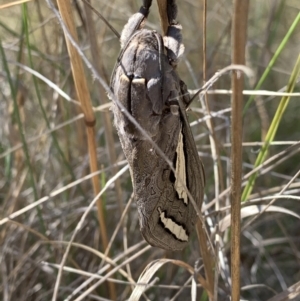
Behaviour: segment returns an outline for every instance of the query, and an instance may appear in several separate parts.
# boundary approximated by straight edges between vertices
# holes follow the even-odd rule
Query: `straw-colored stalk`
[[[89,92],[86,80],[82,61],[80,56],[75,48],[69,40],[65,32],[65,37],[70,58],[73,77],[78,99],[81,105],[82,111],[83,111],[87,134],[90,169],[91,173],[98,171],[96,146],[97,146],[95,138],[95,123],[96,123]],[[64,0],[57,0],[58,7],[63,20],[68,30],[75,41],[78,42],[78,39],[71,8],[70,1]],[[107,248],[108,242],[106,226],[105,224],[103,208],[101,198],[99,198],[97,202],[97,210],[101,236],[104,250]],[[100,186],[98,176],[94,176],[92,179],[94,194],[97,195],[100,191]],[[109,283],[110,293],[111,299],[115,299],[115,289],[113,283]]]
[[[231,104],[232,108],[231,133],[231,140],[232,144],[231,155],[231,221],[232,228],[231,237],[231,266],[232,288],[231,297],[233,301],[240,301],[240,234],[241,224],[240,220],[241,202],[242,165],[242,129],[243,95],[244,77],[242,73],[236,71],[232,73],[232,91],[233,91]],[[245,49],[247,33],[247,27],[249,0],[240,1],[234,0],[233,5],[232,36],[232,63],[243,65],[245,64]]]

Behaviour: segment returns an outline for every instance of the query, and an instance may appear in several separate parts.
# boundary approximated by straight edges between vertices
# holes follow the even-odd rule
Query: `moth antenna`
[[[132,35],[137,31],[143,28],[145,24],[145,21],[148,16],[152,2],[152,0],[143,0],[143,5],[140,7],[139,12],[135,13],[134,15],[130,17],[121,34],[120,42],[121,44],[121,48],[123,48]]]
[[[175,0],[168,0],[167,3],[167,11],[168,21],[169,25],[167,31],[166,36],[164,36],[164,44],[167,50],[167,54],[169,61],[169,62],[173,67],[175,69],[178,63],[178,60],[182,55],[184,51],[184,46],[182,43],[182,33],[181,35],[182,26],[176,21],[177,13],[177,5]]]

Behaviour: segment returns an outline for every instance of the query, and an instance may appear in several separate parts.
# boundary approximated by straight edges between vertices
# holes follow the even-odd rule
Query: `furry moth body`
[[[121,41],[122,49],[112,75],[111,88],[115,96],[113,100],[113,110],[115,123],[124,153],[129,163],[135,198],[137,202],[141,233],[149,244],[168,250],[179,250],[185,247],[194,228],[197,220],[197,215],[185,188],[187,187],[198,207],[201,207],[204,190],[204,174],[203,167],[198,155],[186,114],[186,108],[189,104],[190,99],[185,85],[180,79],[175,70],[177,58],[183,50],[181,42],[181,27],[176,23],[170,25],[168,30],[169,36],[162,38],[157,32],[145,29],[141,25],[147,16],[151,2],[146,0],[139,12],[130,18],[122,33]],[[123,107],[148,134],[153,141],[173,164],[175,174],[171,169],[164,158],[154,149],[153,145],[129,119],[124,112]],[[176,13],[170,11],[175,20]]]

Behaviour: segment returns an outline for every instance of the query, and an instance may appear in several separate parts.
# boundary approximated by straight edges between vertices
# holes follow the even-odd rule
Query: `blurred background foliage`
[[[58,267],[50,264],[60,263],[65,247],[56,241],[68,241],[83,213],[94,197],[90,180],[84,180],[41,204],[20,214],[11,221],[3,221],[6,217],[77,180],[89,174],[89,163],[84,121],[78,117],[81,111],[78,105],[64,36],[60,25],[45,1],[39,0],[0,9],[0,101],[0,245],[1,249],[0,300],[51,300]],[[282,212],[265,213],[242,232],[242,295],[248,300],[266,300],[300,280],[299,198],[276,200],[276,207],[293,211],[295,216]],[[299,13],[300,4],[299,0],[250,0],[246,55],[247,64],[253,71],[253,76],[245,81],[245,90],[253,90]],[[178,20],[182,24],[185,52],[177,71],[190,89],[198,89],[203,85],[202,57],[202,1],[182,0],[178,2]],[[207,20],[207,79],[231,63],[231,28],[232,2],[228,0],[208,1]],[[257,95],[244,115],[244,142],[254,142],[244,146],[244,169],[246,174],[252,169],[261,145],[257,142],[263,141],[282,97]],[[213,120],[223,169],[220,192],[229,185],[230,147],[230,95],[210,94],[208,98],[211,112],[218,114]],[[298,23],[260,89],[276,92],[285,89],[299,55],[300,45],[300,26]],[[273,166],[257,180],[249,200],[278,193],[299,170],[299,151],[290,156],[288,151],[282,163]],[[198,101],[194,101],[189,117],[193,124],[195,140],[206,170],[206,205],[215,198],[216,185],[213,174],[213,164],[206,125],[203,121],[204,111]],[[269,146],[268,159],[286,149],[299,139],[299,115],[300,95],[291,98],[280,124],[275,139],[276,145]],[[96,15],[92,14],[96,26],[101,73],[107,84],[120,49],[118,38]],[[122,193],[119,197],[113,184],[107,189],[103,198],[108,238],[112,236],[122,214],[118,201],[125,207],[132,193],[129,171],[120,177]],[[140,233],[135,203],[133,202],[109,252],[111,259],[123,253],[126,260],[126,248],[140,243],[139,249],[145,246]],[[120,32],[130,16],[140,7],[140,1],[92,0],[92,4]],[[127,268],[135,282],[149,261],[166,256],[183,260],[193,266],[199,255],[195,236],[189,249],[171,254],[152,248],[131,262]],[[96,111],[97,146],[98,164],[102,171],[98,179],[103,186],[114,174],[104,129],[103,113]],[[82,229],[76,237],[77,242],[103,252],[95,207],[85,221]],[[96,272],[99,268],[101,260],[88,250],[73,247],[66,264],[80,271]],[[91,61],[91,55],[86,18],[82,1],[72,1],[80,47]],[[188,274],[180,268],[169,266],[158,272],[159,284],[183,286]],[[67,298],[88,276],[65,271],[59,293],[59,300],[76,300]],[[229,235],[223,235],[222,254],[226,260],[224,266],[220,267],[220,300],[227,300],[228,282]],[[109,102],[106,93],[99,93],[98,84],[88,67],[85,71],[94,108]],[[154,287],[146,293],[151,300],[170,300],[178,290]],[[116,285],[118,300],[126,300],[132,291],[124,276],[117,273],[113,277],[126,282]],[[147,26],[160,32],[157,4],[153,3]],[[115,129],[113,133],[118,169],[126,164]],[[86,300],[108,300],[107,287],[103,285],[96,289]],[[230,90],[230,75],[220,78],[211,88]],[[204,213],[211,214],[210,229],[218,223],[218,218],[228,215],[228,210],[218,216],[212,207]],[[287,196],[299,196],[299,176],[285,192]],[[190,300],[190,288],[179,294],[178,300]],[[221,209],[230,204],[227,196],[221,200]],[[50,82],[66,93],[66,97],[60,95]],[[254,289],[245,288],[255,284],[263,285]],[[294,92],[300,92],[298,78]],[[112,116],[106,107],[104,114],[109,114],[112,123]],[[0,0],[0,7],[10,1]],[[250,96],[245,96],[246,103]]]

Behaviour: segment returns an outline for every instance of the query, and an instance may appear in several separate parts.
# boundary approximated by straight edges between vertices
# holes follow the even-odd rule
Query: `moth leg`
[[[169,25],[168,27],[166,36],[162,39],[164,39],[164,44],[167,49],[167,54],[169,61],[170,64],[175,68],[176,68],[178,61],[178,60],[183,53],[184,51],[184,46],[182,43],[182,33],[181,35],[182,26],[176,21],[177,13],[177,6],[175,0],[169,0],[167,3],[167,12]]]
[[[124,27],[121,36],[120,40],[121,44],[121,48],[123,48],[128,42],[133,34],[138,30],[143,28],[144,26],[145,20],[148,16],[152,2],[152,0],[143,0],[143,4],[140,8],[139,12],[136,13],[132,16],[130,18],[127,23]]]
[[[185,108],[188,108],[192,101],[192,98],[190,97],[190,93],[189,93],[186,85],[181,79],[180,81],[180,91],[183,102]]]
[[[129,114],[131,114],[130,90],[131,84],[131,80],[124,74],[123,73],[120,77],[118,90],[117,97],[118,101],[125,107]],[[123,108],[119,106],[119,110],[115,108],[115,114],[119,115],[123,115],[118,118],[115,118],[115,120],[121,120],[120,124],[116,124],[116,127],[120,129],[121,132],[126,132],[131,134],[134,133],[134,126],[123,112]]]
[[[124,74],[123,73],[120,77],[118,92],[118,93],[117,97],[119,101],[130,113],[131,110],[129,102],[128,104],[128,99],[130,88],[130,79]],[[123,109],[121,108],[120,108],[121,110]]]
[[[148,96],[147,95],[147,89],[146,82],[145,78],[133,78],[131,85],[131,103],[132,115],[141,126],[151,137],[155,136],[158,133],[159,127],[158,127],[161,115],[155,114],[153,110],[153,105]],[[140,131],[136,131],[139,132],[140,139],[145,140],[147,139]]]
[[[147,84],[147,89],[150,100],[152,104],[152,109],[155,114],[161,115],[163,110],[164,102],[162,98],[162,90],[161,85],[162,79],[160,78],[153,78],[149,80]]]

